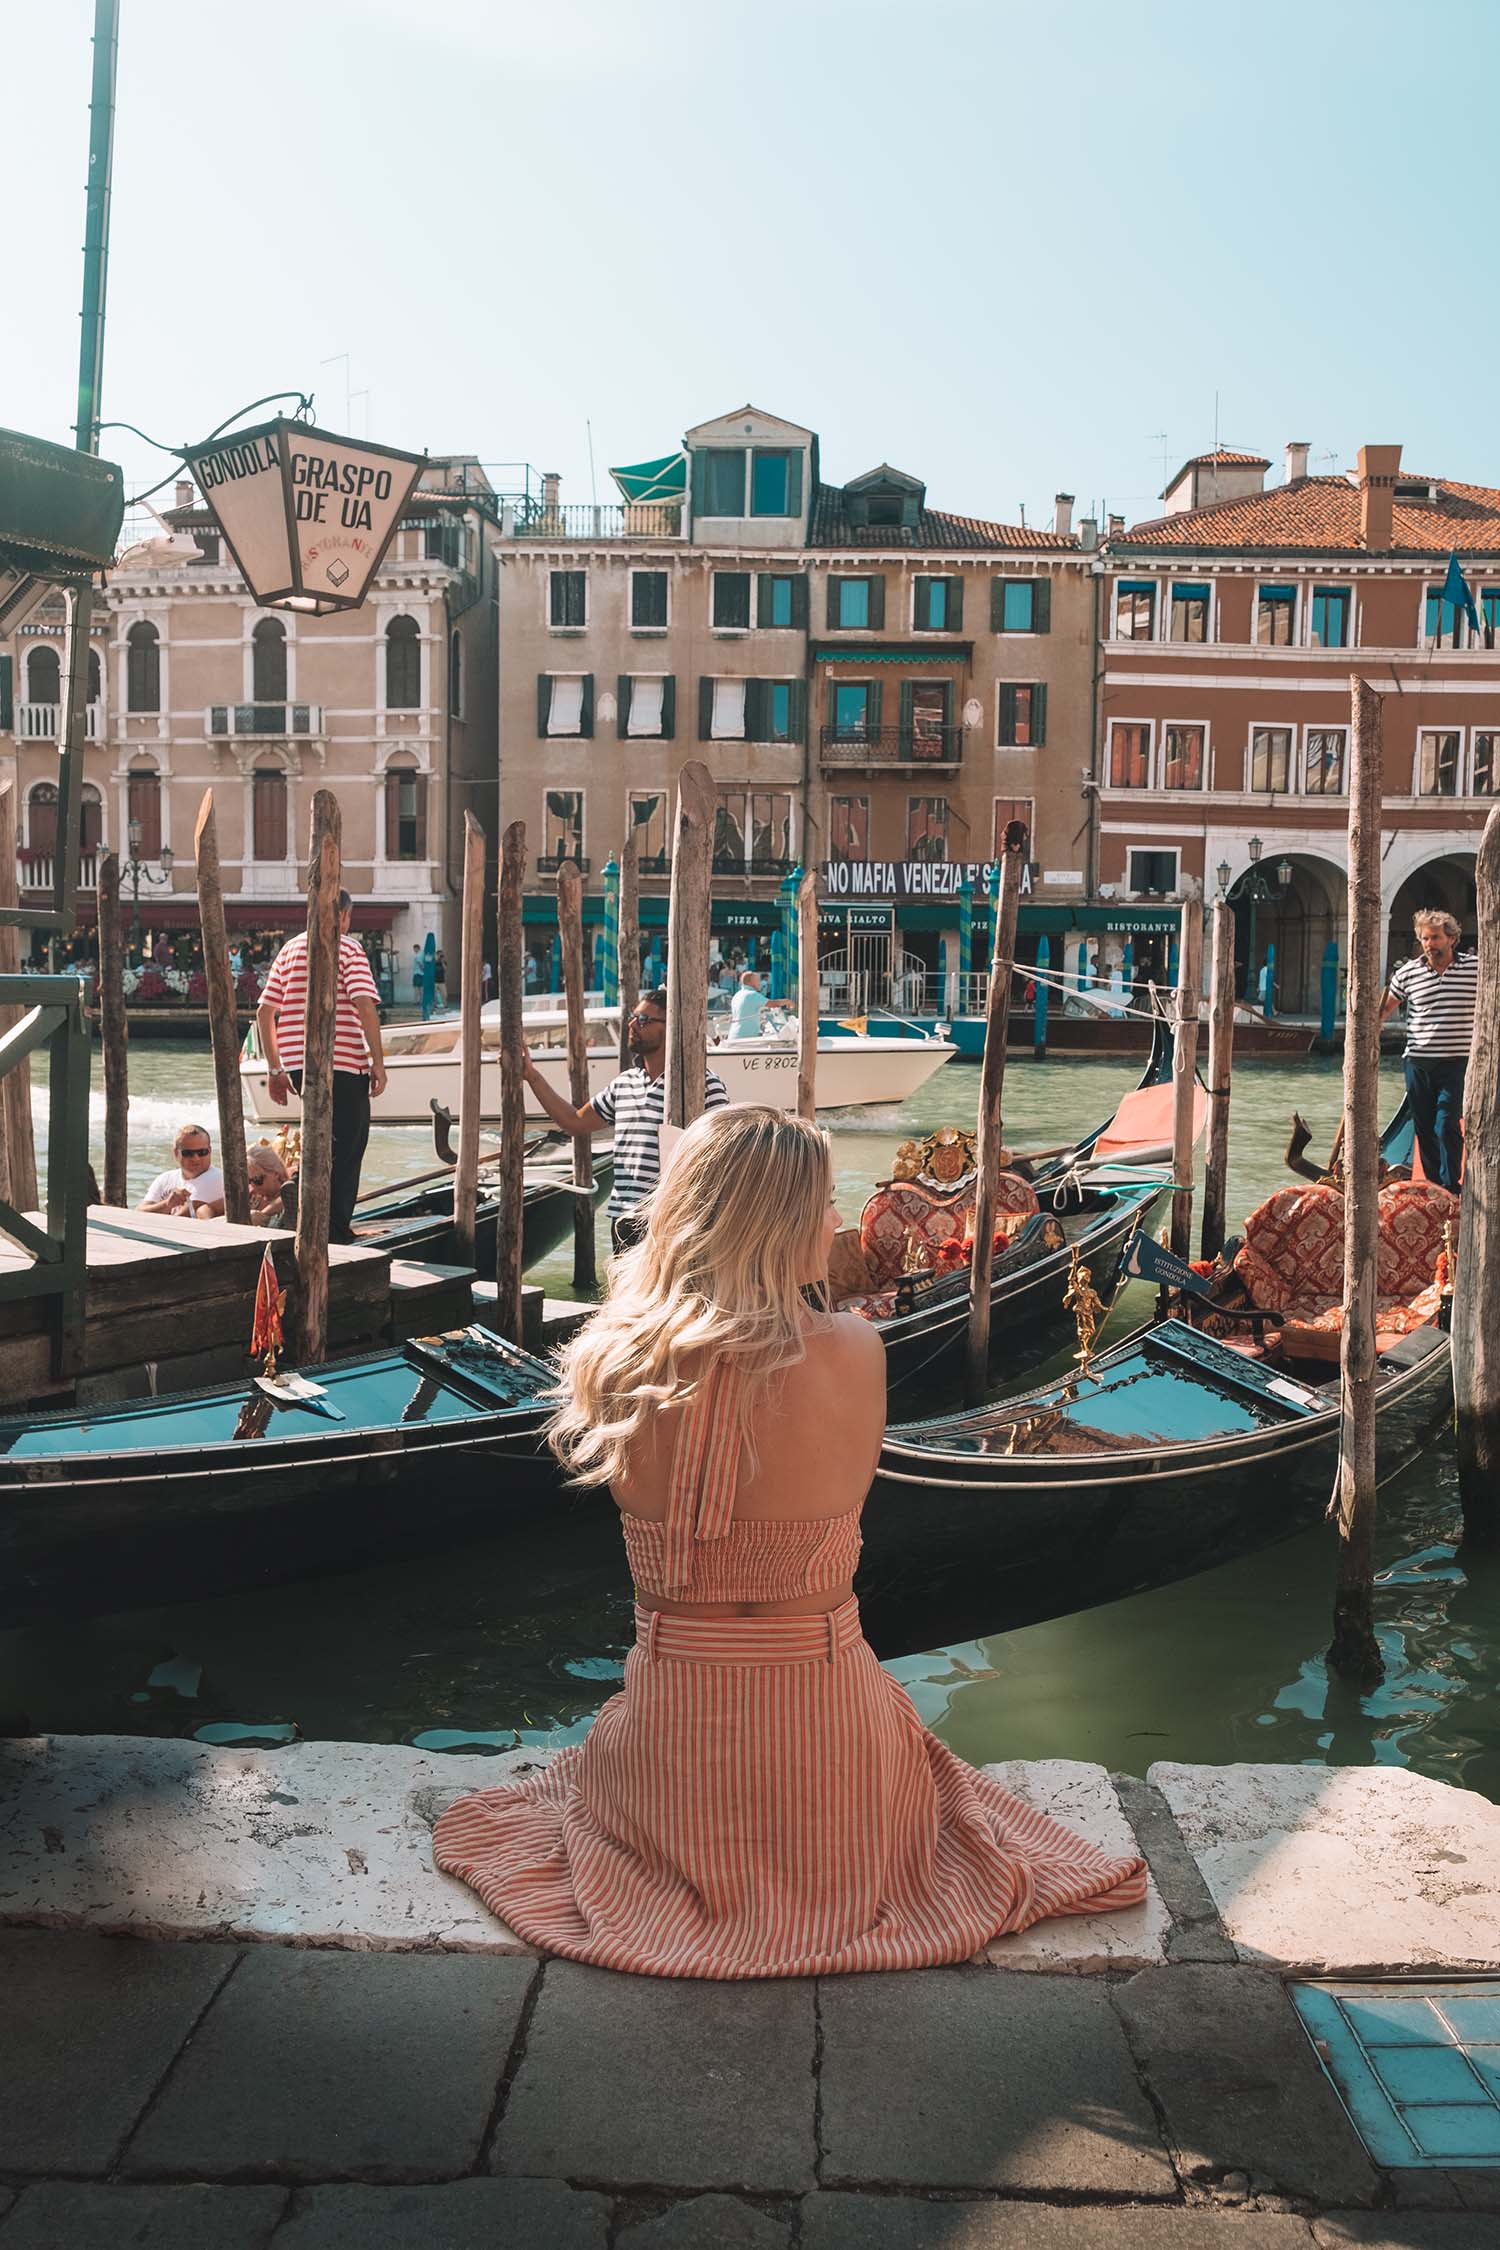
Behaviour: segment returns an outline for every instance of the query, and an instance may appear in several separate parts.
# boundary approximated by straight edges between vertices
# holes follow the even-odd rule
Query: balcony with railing
[[[211,739],[231,739],[249,737],[321,740],[326,734],[325,715],[322,707],[308,703],[274,702],[252,702],[233,705],[209,706],[205,713],[205,735]]]
[[[958,726],[859,728],[824,727],[820,739],[820,766],[825,770],[873,769],[905,772],[942,771],[950,772],[962,764],[963,728]]]
[[[712,868],[714,876],[731,876],[755,878],[785,878],[797,863],[789,857],[753,856],[716,851],[713,857]]]
[[[55,854],[23,849],[18,855],[19,890],[27,893],[52,891],[55,878]],[[81,892],[97,891],[98,848],[86,848],[80,853],[78,887]]]
[[[65,707],[59,703],[21,702],[16,708],[16,733],[20,739],[59,741],[65,717]],[[85,739],[91,743],[100,739],[102,724],[102,705],[95,701],[85,705]]]
[[[580,503],[512,507],[508,503],[502,511],[502,533],[521,539],[580,541],[652,539],[677,539],[683,536],[683,506],[679,503],[590,504]]]
[[[555,874],[570,863],[582,876],[590,873],[591,863],[587,857],[570,853],[540,855],[536,863],[539,874]]]

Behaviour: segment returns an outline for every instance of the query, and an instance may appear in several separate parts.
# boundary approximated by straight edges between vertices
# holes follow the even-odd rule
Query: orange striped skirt
[[[908,1697],[881,1668],[862,1635],[854,1599],[827,1616],[716,1621],[640,1612],[621,1692],[604,1705],[585,1741],[562,1750],[538,1776],[456,1801],[435,1826],[435,1864],[464,1881],[522,1938],[548,1953],[641,1974],[728,1979],[895,1969],[958,1961],[1048,1915],[1106,1911],[1142,1903],[1146,1880],[1143,1860],[1107,1855],[963,1763],[924,1727]]]

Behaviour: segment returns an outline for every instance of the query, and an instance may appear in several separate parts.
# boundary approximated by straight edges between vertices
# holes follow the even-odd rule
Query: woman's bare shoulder
[[[883,1369],[885,1358],[884,1338],[870,1323],[856,1313],[835,1313],[820,1323],[807,1339],[808,1359],[824,1366],[837,1365],[847,1369]]]

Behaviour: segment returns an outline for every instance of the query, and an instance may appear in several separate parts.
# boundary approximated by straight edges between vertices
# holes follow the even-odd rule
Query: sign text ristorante
[[[820,892],[825,900],[901,901],[930,898],[958,898],[967,880],[976,904],[986,901],[997,862],[826,860],[820,868]],[[1030,895],[1032,888],[1032,864],[1023,862],[1021,896]]]

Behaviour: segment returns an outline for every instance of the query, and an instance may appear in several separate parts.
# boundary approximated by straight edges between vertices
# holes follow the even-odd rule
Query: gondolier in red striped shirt
[[[384,1091],[386,1076],[376,988],[365,953],[350,933],[352,902],[347,891],[339,891],[339,946],[333,1074],[330,1242],[352,1242],[352,1218],[369,1131],[371,1098]],[[268,1067],[268,1091],[272,1102],[284,1107],[291,1089],[301,1095],[307,991],[307,941],[305,931],[283,945],[269,972],[257,1011],[258,1038]]]

